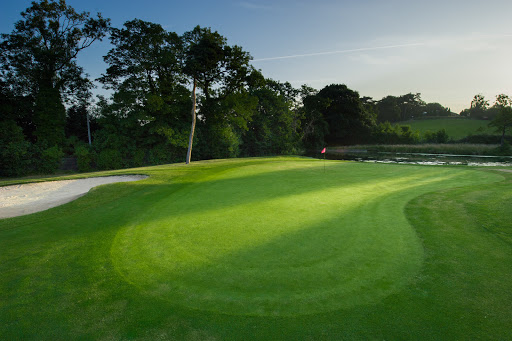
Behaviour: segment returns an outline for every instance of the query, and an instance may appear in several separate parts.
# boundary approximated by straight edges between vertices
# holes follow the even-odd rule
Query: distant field
[[[435,119],[431,120],[421,120],[400,122],[396,124],[406,125],[410,125],[413,130],[419,130],[422,134],[429,130],[435,132],[444,128],[451,139],[457,140],[469,135],[482,134],[495,134],[494,129],[487,127],[490,121],[484,120],[456,119]]]

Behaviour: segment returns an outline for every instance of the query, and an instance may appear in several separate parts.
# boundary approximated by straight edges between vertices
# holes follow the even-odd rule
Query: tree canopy
[[[504,147],[505,141],[505,135],[507,131],[512,128],[512,101],[506,94],[501,94],[496,97],[495,106],[498,112],[494,119],[489,123],[489,126],[495,127],[497,131],[501,133],[501,146]]]
[[[54,1],[43,0],[39,2],[32,2],[31,6],[21,13],[23,19],[17,22],[13,33],[0,35],[3,40],[0,45],[2,77],[9,85],[17,95],[33,96],[34,112],[35,135],[38,141],[49,145],[62,144],[64,139],[65,111],[63,100],[69,100],[82,96],[87,96],[88,90],[92,87],[90,81],[84,76],[82,67],[77,64],[76,59],[77,55],[95,41],[104,37],[109,26],[109,19],[105,19],[99,14],[93,19],[88,12],[79,13],[66,4],[64,0]]]
[[[356,143],[362,141],[376,123],[376,118],[373,112],[366,110],[357,92],[348,88],[346,85],[335,84],[324,87],[317,95],[330,103],[321,111],[329,128],[329,132],[326,136],[326,143],[331,144]]]

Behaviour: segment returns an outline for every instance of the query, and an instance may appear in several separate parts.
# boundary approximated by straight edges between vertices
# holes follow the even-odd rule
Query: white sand
[[[53,181],[0,187],[0,219],[24,215],[41,211],[58,206],[76,199],[84,195],[92,188],[100,185],[119,182],[138,181],[148,177],[144,175],[127,175],[125,176],[113,176],[71,180]]]

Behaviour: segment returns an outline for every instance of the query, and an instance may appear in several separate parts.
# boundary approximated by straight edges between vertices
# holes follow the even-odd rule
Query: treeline
[[[378,120],[381,122],[396,122],[425,117],[440,117],[457,116],[450,109],[444,107],[438,103],[426,103],[421,98],[421,94],[418,93],[414,94],[410,93],[402,96],[387,96],[378,101],[374,102],[371,98],[366,99],[368,102],[374,104],[378,113]]]
[[[473,119],[488,120],[494,120],[498,116],[503,105],[508,105],[508,97],[504,95],[497,95],[495,102],[491,105],[489,101],[482,94],[478,94],[473,97],[471,103],[470,108],[466,109],[460,112],[460,116],[469,118]]]
[[[437,132],[423,137],[406,126],[396,126],[389,123],[422,116],[450,116],[451,111],[437,103],[424,103],[419,94],[408,94],[398,97],[388,96],[378,101],[365,97],[341,84],[328,85],[319,91],[307,86],[295,88],[289,84],[266,78],[250,64],[251,55],[240,46],[229,45],[226,38],[210,29],[198,26],[182,35],[166,31],[161,25],[136,19],[127,22],[120,28],[111,27],[109,19],[84,13],[78,13],[63,1],[41,0],[25,10],[12,33],[1,35],[0,114],[0,175],[11,176],[39,172],[51,172],[57,168],[62,155],[77,156],[79,170],[111,169],[203,159],[286,154],[297,154],[307,150],[334,144],[443,142],[445,133]],[[75,60],[81,51],[108,34],[112,47],[104,58],[107,68],[98,81],[113,93],[110,98],[92,99],[93,84]]]

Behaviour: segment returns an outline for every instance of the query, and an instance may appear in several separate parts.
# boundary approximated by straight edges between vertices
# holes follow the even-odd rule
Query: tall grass
[[[504,155],[500,152],[499,145],[477,144],[466,144],[461,143],[457,144],[429,144],[407,145],[403,144],[399,145],[358,145],[347,147],[339,147],[329,148],[329,152],[347,152],[365,150],[369,152],[381,152],[404,153],[417,153],[440,154],[469,155],[487,155],[491,156],[496,155]]]

